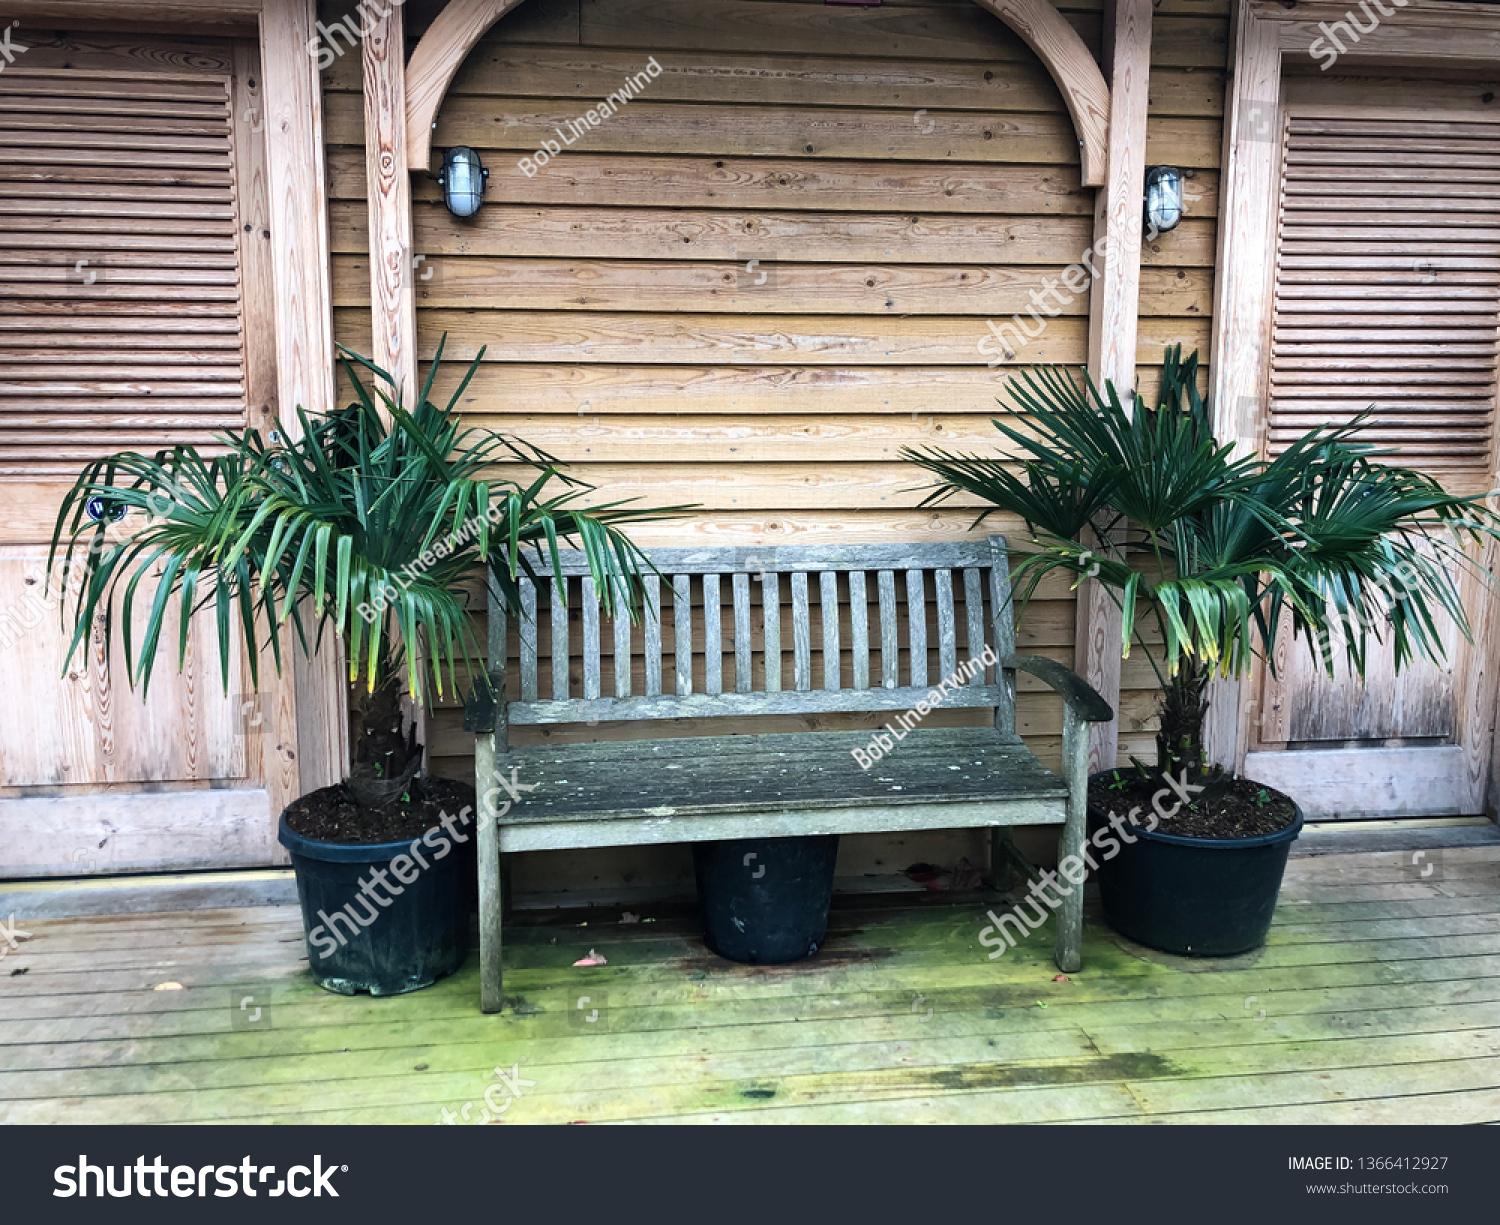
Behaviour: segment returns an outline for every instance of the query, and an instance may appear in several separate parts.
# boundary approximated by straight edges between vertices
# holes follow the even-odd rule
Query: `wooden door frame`
[[[1214,421],[1219,438],[1246,452],[1259,453],[1266,413],[1279,210],[1280,128],[1284,72],[1291,57],[1306,56],[1310,65],[1321,63],[1329,48],[1325,27],[1346,20],[1350,9],[1369,19],[1351,0],[1312,0],[1287,9],[1276,0],[1237,0],[1231,31],[1231,71],[1226,89],[1216,296],[1210,364]],[[1405,69],[1495,70],[1500,67],[1500,11],[1438,0],[1412,0],[1381,20],[1337,57],[1336,64],[1395,73]],[[1482,600],[1473,622],[1474,639],[1468,667],[1461,670],[1455,737],[1463,752],[1469,811],[1495,810],[1490,768],[1496,755],[1495,710],[1500,687],[1500,610],[1494,597]],[[1205,735],[1210,760],[1232,769],[1253,772],[1255,757],[1249,747],[1256,718],[1258,677],[1214,683]],[[1472,596],[1479,588],[1471,583],[1464,594]]]
[[[330,257],[321,72],[309,49],[317,35],[317,0],[170,0],[152,6],[146,19],[140,7],[115,0],[12,0],[6,18],[97,28],[217,37],[246,36],[258,38],[264,163],[248,169],[264,175],[271,257],[266,272],[275,315],[260,330],[275,346],[257,359],[274,363],[279,428],[290,433],[298,431],[297,406],[317,416],[336,408]],[[271,805],[269,845],[277,862],[287,860],[274,835],[280,811],[296,796],[343,781],[348,769],[348,716],[342,652],[332,644],[310,660],[294,649],[286,653],[288,675],[277,689],[276,727],[295,727],[295,740],[279,744],[264,763],[264,779]]]

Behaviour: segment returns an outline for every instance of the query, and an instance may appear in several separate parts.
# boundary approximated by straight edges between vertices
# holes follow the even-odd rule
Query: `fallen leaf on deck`
[[[1072,980],[1070,977],[1064,974],[1059,974],[1052,979],[1053,982],[1071,982]]]
[[[23,975],[29,972],[29,967],[16,968],[10,972],[10,976],[14,977]]]
[[[1046,1003],[1041,1001],[1037,1001],[1036,1006],[1044,1009],[1050,1006]]]
[[[972,865],[965,856],[955,866],[951,888],[960,891],[972,891],[981,888],[982,879],[980,871]]]
[[[576,967],[586,967],[599,966],[607,964],[607,959],[592,949],[590,949],[588,956],[572,963]]]
[[[168,981],[158,984],[152,989],[158,991],[176,991],[185,989],[182,984]]]

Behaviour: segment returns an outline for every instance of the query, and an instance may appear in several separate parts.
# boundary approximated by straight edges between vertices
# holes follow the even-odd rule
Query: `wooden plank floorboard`
[[[1242,958],[1195,962],[1142,950],[1110,932],[1090,909],[1083,970],[1060,983],[1050,961],[1050,926],[991,961],[977,935],[1002,904],[994,895],[841,896],[823,955],[796,967],[729,967],[702,948],[690,907],[641,908],[643,922],[621,923],[621,907],[520,913],[507,933],[508,1009],[498,1017],[478,1013],[476,961],[430,990],[394,999],[338,998],[319,991],[307,976],[300,917],[292,906],[32,921],[29,939],[0,965],[0,1122],[390,1122],[479,1121],[495,1067],[520,1066],[530,1086],[498,1122],[636,1121],[759,1122],[1372,1121],[1491,1122],[1500,1119],[1500,847],[1445,849],[1438,880],[1415,877],[1401,853],[1339,854],[1292,861],[1268,947]],[[602,1006],[603,1030],[587,1030],[572,1006],[583,993]],[[266,1020],[246,1029],[235,1001],[251,994]],[[593,946],[610,957],[607,967],[572,967]]]
[[[565,1115],[584,1108],[575,1095],[586,1089],[597,1099],[584,1111],[595,1118],[610,1114],[609,1094],[633,1088],[675,1086],[693,1094],[725,1092],[722,1082],[799,1077],[816,1079],[826,1089],[859,1073],[876,1085],[902,1082],[893,1074],[914,1068],[959,1069],[963,1075],[940,1087],[950,1092],[999,1082],[1001,1067],[1021,1085],[1066,1074],[1074,1082],[1111,1078],[1127,1067],[1133,1076],[1188,1078],[1239,1071],[1314,1070],[1487,1057],[1500,1054],[1500,1027],[1454,1029],[1465,1020],[1449,1010],[1405,1010],[1389,1025],[1400,1032],[1378,1034],[1370,1020],[1347,1026],[1364,1037],[1322,1038],[1316,1026],[1305,1026],[1303,1036],[1279,1026],[1253,1035],[1276,1047],[1268,1052],[1244,1040],[1207,1058],[1200,1052],[1209,1045],[1180,1032],[1174,1052],[1163,1057],[1161,1050],[1104,1050],[1094,1033],[1072,1028],[1025,1033],[853,1041],[854,1027],[843,1026],[845,1041],[827,1046],[800,1044],[792,1050],[773,1044],[747,1050],[721,1050],[709,1042],[675,1060],[639,1057],[528,1063],[525,1070],[539,1085],[528,1095],[528,1115],[534,1099],[571,1095],[560,1108]],[[158,1091],[189,1092],[194,1100],[175,1104],[172,1117],[226,1101],[220,1090],[239,1089],[277,1096],[279,1084],[307,1085],[321,1104],[342,1091],[365,1092],[354,1081],[390,1080],[425,1064],[416,1094],[441,1104],[464,1076],[486,1078],[494,1059],[490,1045],[447,1045],[378,1052],[374,1059],[350,1053],[272,1061],[261,1058],[228,1063],[154,1065]],[[0,1076],[0,1092],[14,1105],[26,1099],[46,1103],[70,1082],[69,1073],[40,1071]],[[81,1097],[107,1097],[140,1088],[138,1067],[96,1070]],[[603,1035],[574,1042],[602,1045]]]
[[[1159,968],[1147,962],[1135,975],[1080,970],[1066,985],[1053,982],[1056,969],[1038,959],[1018,964],[1017,972],[998,982],[992,964],[887,966],[876,983],[877,994],[895,998],[984,987],[991,993],[985,998],[1082,1002],[1127,999],[1161,993],[1159,984],[1148,981]],[[1500,976],[1500,954],[1401,963],[1353,962],[1322,966],[1313,985],[1302,967],[1239,968],[1231,983],[1247,991],[1271,992],[1402,983],[1475,982]],[[227,986],[206,1001],[202,989],[178,991],[124,990],[107,993],[18,995],[0,1001],[0,1020],[11,1021],[190,1013],[212,1014],[232,988]],[[305,972],[292,969],[279,980],[238,980],[259,990],[259,997],[278,1008],[278,1027],[351,1026],[418,1015],[416,1006],[366,997],[344,998],[306,990]],[[858,971],[846,969],[811,980],[721,972],[694,981],[693,997],[722,1002],[844,994],[861,988],[850,980]],[[616,970],[604,986],[615,1008],[665,1005],[682,1000],[682,983],[668,979],[646,979]],[[460,990],[443,990],[424,999],[418,1014],[425,1021],[471,1018],[471,1003]],[[1173,998],[1222,993],[1226,981],[1220,970],[1181,974],[1173,983]],[[534,1010],[567,998],[569,984],[542,984],[519,970],[515,974]],[[0,1050],[7,1044],[6,1032],[0,1029]],[[461,972],[461,982],[473,977],[471,969]]]
[[[941,1014],[995,1013],[996,1031],[1069,1022],[1097,1026],[1241,1016],[1264,1009],[1277,1015],[1500,999],[1500,977],[1381,982],[1371,985],[1331,987],[1309,984],[1276,990],[1254,979],[1216,975],[1205,981],[1218,991],[1172,994],[1100,988],[1079,980],[1062,986],[1048,982],[970,986],[932,986],[922,990],[840,990],[787,996],[721,997],[706,989],[640,1001],[610,994],[608,986],[512,997],[514,1012],[503,1030],[509,1036],[536,1040],[567,1037],[576,1024],[569,1011],[580,991],[604,1005],[612,1032],[637,1034],[726,1029],[781,1021],[799,1024],[886,1016],[914,1007],[930,1007]],[[6,1025],[0,1049],[0,1069],[10,1066],[22,1048],[55,1051],[60,1059],[98,1042],[130,1041],[143,1059],[156,1042],[166,1048],[183,1039],[221,1040],[247,1053],[328,1036],[353,1049],[382,1045],[386,1034],[400,1035],[404,1025],[420,1024],[428,1034],[462,1036],[474,1022],[465,1011],[380,1007],[330,1011],[319,1001],[304,1009],[301,994],[258,997],[275,1018],[270,1029],[239,1030],[234,1005],[240,991],[254,992],[253,984],[214,995],[196,1010],[14,1020]]]

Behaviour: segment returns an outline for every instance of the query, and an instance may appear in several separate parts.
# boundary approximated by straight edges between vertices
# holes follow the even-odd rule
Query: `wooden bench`
[[[1014,624],[1005,541],[997,536],[987,541],[933,545],[663,550],[650,554],[661,575],[646,580],[648,612],[639,625],[605,617],[581,552],[562,555],[572,598],[544,578],[551,668],[543,675],[537,585],[522,581],[518,700],[496,701],[478,715],[477,773],[483,1010],[502,1008],[502,855],[514,852],[745,838],[1061,824],[1060,855],[1081,854],[1084,842],[1089,723],[1110,721],[1112,710],[1085,682],[1052,660],[1014,655]],[[872,731],[745,734],[745,720],[760,716],[912,711],[967,660],[984,658],[987,645],[1003,666],[978,669],[967,683],[947,686],[941,709],[994,708],[993,726],[963,729],[918,726],[866,771],[851,753],[870,744]],[[722,718],[722,736],[511,747],[510,727]],[[1023,744],[1015,729],[1015,672],[1037,676],[1064,698],[1063,777],[1046,770]],[[1083,894],[1075,889],[1059,911],[1055,957],[1064,972],[1079,968]],[[507,697],[507,617],[491,592],[489,647],[493,693]],[[496,818],[506,796],[495,780],[514,771],[517,782],[534,788]],[[611,685],[602,674],[604,643],[613,643]],[[577,634],[570,624],[568,608],[581,615]],[[663,581],[671,614],[663,616]]]

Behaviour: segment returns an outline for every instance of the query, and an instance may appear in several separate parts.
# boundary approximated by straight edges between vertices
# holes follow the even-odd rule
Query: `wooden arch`
[[[1083,185],[1099,187],[1106,183],[1111,96],[1103,74],[1079,35],[1047,0],[975,0],[1011,27],[1039,57],[1061,90],[1079,138]],[[434,123],[451,81],[476,43],[498,20],[523,0],[450,0],[416,46],[406,70],[408,169],[429,170]]]

